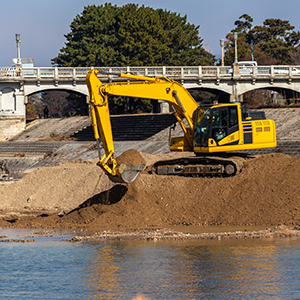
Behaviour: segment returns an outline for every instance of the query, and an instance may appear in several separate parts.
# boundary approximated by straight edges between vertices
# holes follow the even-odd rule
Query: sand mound
[[[14,221],[16,226],[31,226],[54,227],[70,229],[89,229],[94,230],[127,229],[166,227],[173,225],[246,225],[273,226],[281,224],[290,225],[300,224],[300,189],[299,185],[300,167],[300,156],[292,158],[282,154],[268,154],[246,161],[244,170],[238,175],[230,178],[191,178],[168,176],[160,176],[153,174],[142,173],[135,182],[128,185],[112,184],[98,167],[93,162],[83,163],[68,163],[49,168],[42,168],[28,175],[18,182],[0,188],[1,209],[8,210],[53,209],[58,210],[62,209],[68,213],[61,217],[56,214],[37,218],[26,219],[18,218]],[[142,155],[149,165],[155,160],[162,159],[163,155]]]
[[[6,211],[28,211],[39,210],[58,211],[63,210],[68,211],[79,205],[86,199],[104,190],[109,188],[113,185],[108,179],[100,168],[96,164],[96,160],[85,162],[69,162],[56,166],[39,168],[30,173],[17,182],[0,187],[0,209]]]
[[[132,166],[146,164],[146,162],[139,152],[137,150],[133,149],[130,149],[124,152],[119,156],[116,159],[119,165],[120,164],[124,164]]]

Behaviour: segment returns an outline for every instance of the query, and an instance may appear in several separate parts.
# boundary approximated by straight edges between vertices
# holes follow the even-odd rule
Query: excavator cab
[[[275,125],[273,120],[266,120],[265,116],[254,112],[245,114],[245,111],[241,108],[240,104],[222,104],[209,107],[198,107],[196,111],[196,115],[194,127],[194,153],[212,153],[245,150],[276,147],[276,142]]]
[[[238,116],[238,112],[237,105],[223,106],[224,105],[210,108],[204,108],[199,107],[196,112],[196,116],[197,116],[194,128],[194,147],[206,148],[210,146],[220,146],[221,141],[226,137],[231,134],[239,131]]]

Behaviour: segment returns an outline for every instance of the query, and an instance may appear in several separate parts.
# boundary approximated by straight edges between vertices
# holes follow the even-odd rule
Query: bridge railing
[[[195,79],[210,78],[230,78],[233,74],[233,68],[229,66],[161,66],[139,67],[95,67],[96,70],[115,73],[121,72],[145,76],[164,76],[172,78],[177,78],[186,79],[191,78]],[[52,79],[57,80],[65,78],[76,80],[84,79],[87,73],[92,68],[79,67],[75,68],[69,67],[34,67],[32,68],[0,68],[0,78],[10,77],[22,79],[37,79],[35,80]],[[280,66],[274,65],[272,66],[258,66],[240,67],[239,69],[241,77],[251,76],[252,77],[280,77],[284,76],[296,77],[300,76],[300,66]],[[103,75],[99,74],[99,78]]]
[[[0,68],[0,77],[20,77],[22,72],[20,68],[16,68],[4,67],[5,68]]]

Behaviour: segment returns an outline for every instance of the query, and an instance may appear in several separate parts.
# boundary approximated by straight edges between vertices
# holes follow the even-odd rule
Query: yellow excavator
[[[164,77],[151,77],[119,73],[110,73],[102,72],[106,75],[119,77],[117,81],[104,84],[98,78],[96,69],[91,69],[86,76],[86,80],[89,92],[89,101],[94,135],[98,145],[99,157],[98,165],[102,168],[113,182],[132,183],[144,169],[146,165],[135,166],[120,164],[116,161],[108,102],[108,96],[113,95],[152,99],[165,101],[173,107],[174,114],[183,132],[183,137],[175,137],[170,140],[170,151],[194,152],[194,156],[156,162],[152,168],[152,172],[161,175],[178,175],[193,176],[213,174],[219,174],[227,176],[232,176],[239,173],[243,166],[242,160],[229,156],[221,155],[229,152],[276,147],[276,132],[274,120],[266,119],[262,111],[254,114],[243,109],[239,103],[220,104],[207,107],[200,106],[183,86],[174,80]],[[102,156],[100,149],[100,138],[105,152]]]

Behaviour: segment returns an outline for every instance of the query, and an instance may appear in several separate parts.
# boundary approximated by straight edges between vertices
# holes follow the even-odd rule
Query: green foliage
[[[120,7],[108,3],[98,6],[94,5],[86,6],[81,14],[75,17],[70,26],[71,31],[65,35],[67,41],[64,47],[60,51],[57,57],[52,60],[58,66],[86,67],[93,66],[147,66],[156,65],[160,66],[165,65],[212,65],[214,62],[214,58],[210,53],[206,52],[202,46],[202,40],[199,36],[199,27],[187,22],[187,16],[181,17],[179,14],[161,9],[155,9],[135,4],[127,4]]]
[[[234,25],[236,25],[236,28],[233,30],[236,32],[241,32],[248,33],[252,26],[253,18],[246,14],[244,14],[238,18],[240,19],[236,21],[235,21]]]
[[[253,41],[253,55],[255,59],[260,65],[279,64],[289,64],[293,62],[295,56],[294,54],[300,41],[300,35],[299,31],[294,31],[294,27],[289,22],[289,21],[277,19],[267,19],[264,21],[262,26],[256,26],[252,28],[253,19],[248,15],[244,14],[235,22],[236,28],[231,31],[234,32],[239,32],[237,43],[238,60],[252,60],[251,53],[251,41]],[[226,36],[227,40],[225,44],[225,63],[231,65],[234,60],[234,41],[231,33]]]
[[[291,64],[291,53],[295,51],[295,47],[299,44],[300,37],[300,33],[293,31],[294,27],[290,25],[289,21],[279,20],[281,19],[268,19],[263,22],[263,26],[255,26],[249,33],[248,37],[248,41],[252,39],[257,46],[268,56],[276,59],[279,64]]]

